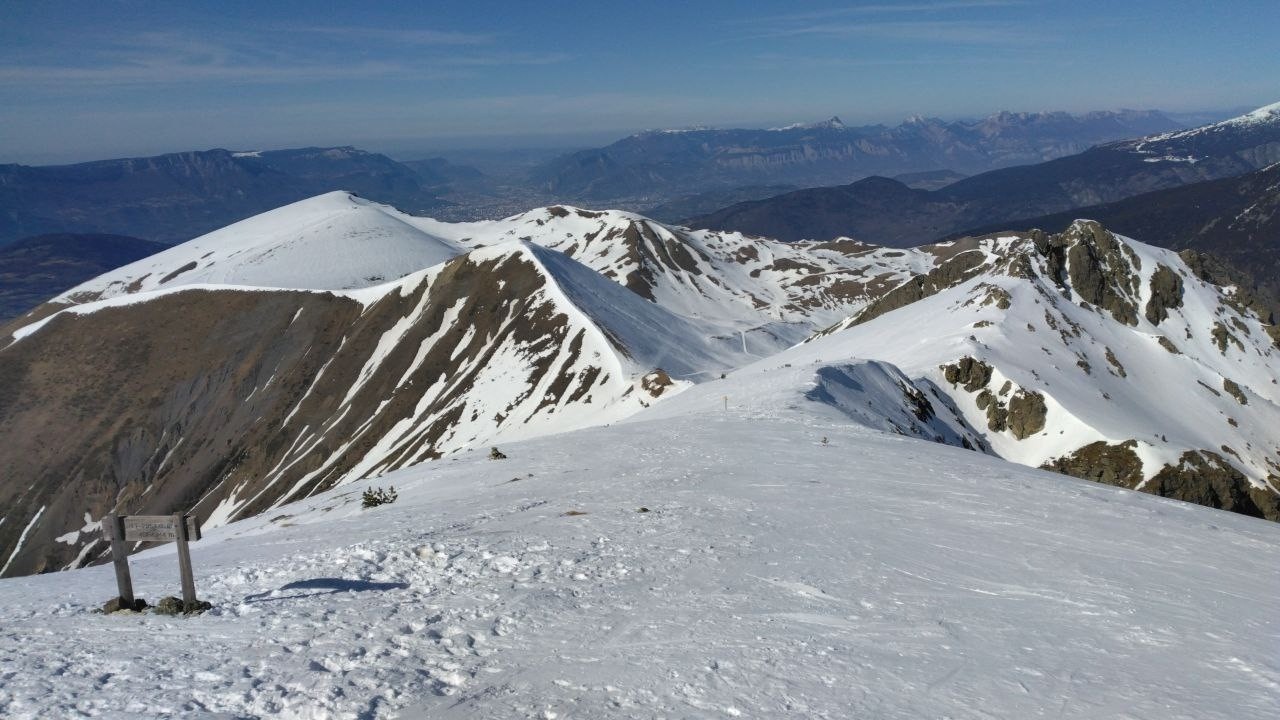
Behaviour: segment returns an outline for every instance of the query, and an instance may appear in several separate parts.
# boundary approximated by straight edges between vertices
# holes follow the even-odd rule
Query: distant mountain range
[[[56,166],[0,165],[0,246],[33,235],[55,233],[112,233],[141,237],[168,244],[185,241],[236,221],[323,192],[344,189],[417,213],[441,205],[436,195],[441,186],[474,176],[475,171],[438,160],[419,161],[411,167],[382,155],[346,147],[237,152],[221,149]]]
[[[730,187],[788,184],[804,187],[836,184],[871,176],[948,170],[966,175],[1003,167],[1033,163],[1076,153],[1099,143],[1177,129],[1183,126],[1158,111],[1124,111],[1073,115],[1060,112],[1038,113],[998,113],[978,121],[947,121],[916,116],[895,127],[880,125],[849,127],[836,118],[820,123],[769,129],[709,129],[648,131],[625,138],[603,148],[584,150],[558,158],[535,169],[529,177],[536,187],[559,196],[596,200],[650,194],[660,190],[668,196]]]
[[[605,148],[578,152],[527,168],[508,169],[496,176],[440,158],[401,161],[351,147],[235,151],[219,149],[51,166],[0,165],[0,246],[34,235],[59,233],[128,235],[171,245],[267,210],[328,191],[344,190],[415,213],[433,213],[468,219],[512,214],[536,205],[582,199],[649,212],[670,221],[707,214],[734,202],[766,197],[793,188],[839,183],[875,174],[900,175],[909,186],[932,190],[972,173],[1013,164],[1038,162],[1078,151],[1095,143],[1179,127],[1170,117],[1154,111],[1120,111],[1075,116],[1062,113],[999,113],[980,121],[958,123],[916,117],[896,127],[847,127],[838,120],[766,130],[652,131],[626,138]]]
[[[800,190],[768,199],[740,203],[689,221],[693,227],[747,232],[786,240],[823,239],[847,236],[873,243],[903,247],[925,243],[969,228],[1007,224],[1012,221],[1120,200],[1147,192],[1244,174],[1280,161],[1280,103],[1213,125],[1097,146],[1078,154],[1038,164],[996,170],[970,177],[933,191],[915,190],[895,180],[875,176],[848,185]]]

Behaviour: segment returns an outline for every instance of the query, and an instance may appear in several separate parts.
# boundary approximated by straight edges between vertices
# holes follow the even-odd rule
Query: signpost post
[[[124,542],[125,534],[125,525],[121,516],[113,514],[103,520],[104,532],[110,534],[112,546],[112,556],[119,592],[119,596],[122,606],[132,608],[135,603],[132,588],[130,571],[127,558],[127,549]]]
[[[128,556],[127,541],[176,542],[178,554],[183,599],[184,603],[193,603],[197,601],[188,542],[200,540],[201,528],[198,518],[180,513],[166,516],[120,515],[112,514],[103,519],[101,524],[104,533],[110,537],[112,545],[112,553],[121,604],[126,607],[132,607],[135,603],[127,557]]]

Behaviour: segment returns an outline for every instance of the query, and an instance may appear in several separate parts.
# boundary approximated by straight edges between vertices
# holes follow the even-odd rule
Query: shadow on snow
[[[408,588],[409,584],[405,582],[375,582],[360,580],[327,577],[295,581],[282,586],[277,590],[267,591],[246,596],[245,603],[277,601],[348,592],[383,591]],[[291,590],[312,590],[317,591],[278,596],[273,596],[273,593]]]

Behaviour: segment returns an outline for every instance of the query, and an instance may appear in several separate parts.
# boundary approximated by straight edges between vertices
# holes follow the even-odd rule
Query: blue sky
[[[527,145],[597,142],[646,127],[755,126],[840,116],[848,123],[895,122],[912,113],[944,117],[980,116],[998,110],[1153,108],[1184,111],[1266,104],[1280,100],[1280,2],[1271,1],[918,0],[853,2],[502,2],[61,2],[6,0],[0,6],[0,162],[59,162],[210,147],[249,148],[348,143],[371,148]]]

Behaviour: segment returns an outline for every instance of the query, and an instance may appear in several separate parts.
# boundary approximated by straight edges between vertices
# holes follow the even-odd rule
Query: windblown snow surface
[[[197,589],[215,608],[204,616],[98,615],[91,610],[116,593],[110,566],[0,581],[0,717],[565,718],[633,717],[1004,718],[1274,718],[1280,712],[1279,527],[1272,523],[1077,480],[871,427],[905,376],[885,363],[765,360],[682,393],[626,422],[502,446],[509,459],[493,462],[477,451],[379,478],[400,491],[397,503],[361,510],[362,481],[214,531],[193,545]],[[169,547],[132,557],[135,588],[150,600],[177,591],[177,564]]]

